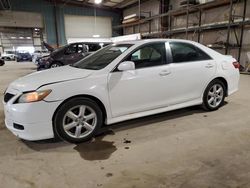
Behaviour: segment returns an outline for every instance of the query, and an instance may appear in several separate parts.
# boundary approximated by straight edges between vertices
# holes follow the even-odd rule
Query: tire
[[[62,66],[62,64],[58,62],[52,62],[49,67],[50,68],[54,68]]]
[[[205,91],[203,97],[203,108],[207,111],[214,111],[218,109],[224,104],[224,100],[226,95],[226,89],[225,84],[221,81],[217,79],[216,79],[211,82],[210,82]]]
[[[95,101],[86,98],[80,97],[82,98],[78,98],[72,99],[63,104],[58,110],[55,115],[54,122],[54,129],[55,135],[68,142],[73,143],[80,143],[88,140],[94,136],[102,125],[103,123],[103,114],[100,108]]]

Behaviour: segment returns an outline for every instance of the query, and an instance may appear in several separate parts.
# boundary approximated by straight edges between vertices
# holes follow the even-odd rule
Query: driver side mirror
[[[120,63],[118,67],[118,70],[121,71],[135,70],[135,63],[132,61],[125,61],[121,63]]]

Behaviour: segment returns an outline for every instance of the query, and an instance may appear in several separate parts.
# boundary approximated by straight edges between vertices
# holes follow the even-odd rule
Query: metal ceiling
[[[138,2],[138,0],[103,0],[102,3],[98,4],[95,4],[95,0],[50,0],[57,3],[63,3],[64,5],[68,4],[72,5],[92,6],[103,8],[114,9],[122,9],[127,7]]]
[[[102,3],[102,5],[114,8],[125,8],[125,7],[133,4],[139,1],[137,0],[104,0]],[[88,2],[94,4],[94,0],[88,0]]]

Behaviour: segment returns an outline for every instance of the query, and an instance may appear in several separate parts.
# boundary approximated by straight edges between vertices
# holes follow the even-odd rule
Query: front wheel
[[[223,82],[219,80],[214,80],[208,85],[204,93],[203,98],[203,107],[205,110],[212,111],[216,110],[224,104],[224,100],[226,95],[226,88]]]
[[[98,105],[97,105],[95,101],[85,98],[76,98],[68,101],[60,107],[56,114],[54,121],[54,129],[56,134],[61,138],[66,141],[73,143],[79,143],[88,140],[94,136],[103,123],[103,117],[102,112]]]
[[[54,68],[62,66],[63,65],[57,62],[53,62],[50,66],[50,68]]]

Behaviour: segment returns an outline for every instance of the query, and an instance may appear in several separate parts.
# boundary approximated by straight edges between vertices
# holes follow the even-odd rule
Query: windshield
[[[102,69],[108,65],[119,56],[132,46],[132,44],[121,44],[117,45],[110,45],[85,58],[74,64],[71,66],[83,69],[99,70]]]

